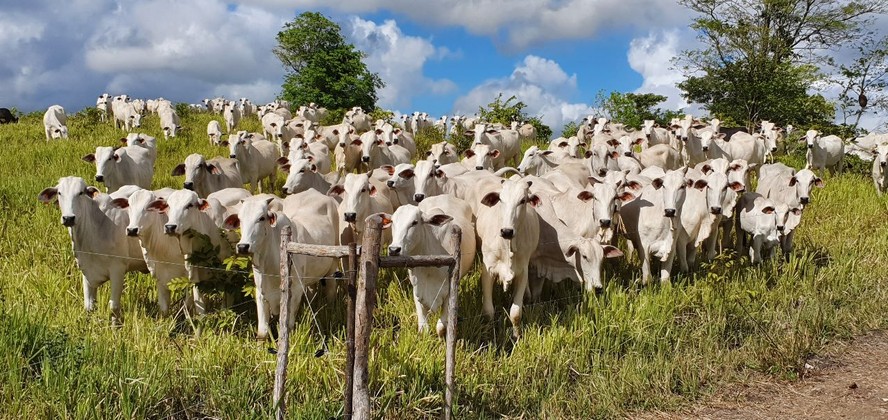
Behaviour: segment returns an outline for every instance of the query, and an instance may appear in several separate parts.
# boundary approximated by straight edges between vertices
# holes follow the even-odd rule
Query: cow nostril
[[[599,221],[601,227],[606,228],[610,227],[611,224],[611,220],[609,219],[600,219]]]
[[[236,158],[236,154],[230,154],[229,157],[232,158]]]
[[[665,213],[664,211],[666,217],[674,217],[676,213],[676,209],[665,209]]]
[[[133,237],[138,236],[138,228],[127,228],[127,235]]]
[[[772,147],[771,150],[771,152],[775,152],[777,151],[777,147]]]
[[[346,222],[352,222],[356,221],[356,213],[350,212],[346,213],[344,213],[344,218]]]
[[[69,227],[74,226],[75,222],[75,216],[62,216],[62,224],[67,227]]]
[[[632,152],[630,151],[626,151],[628,152],[624,152],[624,155],[630,157],[632,156]]]
[[[506,239],[510,239],[514,237],[514,229],[508,228],[505,228],[501,229],[501,236]]]
[[[104,182],[104,178],[103,175],[96,175],[95,178],[96,182]]]
[[[368,156],[362,156],[362,162],[368,162],[370,161],[370,157]]]
[[[709,149],[709,147],[703,147],[702,150],[704,151],[708,151]]]
[[[715,215],[720,215],[722,212],[722,208],[720,207],[711,207],[711,213]]]
[[[421,202],[425,197],[425,195],[423,194],[415,194],[414,196],[414,200],[417,202]]]
[[[250,250],[250,245],[248,244],[239,244],[241,243],[237,244],[237,253],[240,254],[248,254]]]
[[[184,182],[183,185],[184,188],[188,190],[193,190],[194,186],[193,182]]]
[[[396,256],[400,255],[401,249],[401,247],[390,246],[388,249],[389,249],[389,255],[392,256]]]
[[[785,226],[777,226],[777,230],[780,232],[783,232],[785,230]]]
[[[282,187],[282,193],[286,195],[287,193],[288,195],[288,188],[286,187]]]
[[[888,162],[882,161],[884,162],[880,162],[880,167],[881,165],[883,167],[888,166]]]
[[[387,181],[386,184],[389,188],[394,188],[395,184],[394,186],[394,181]]]
[[[166,232],[164,233],[171,234],[175,233],[177,226],[178,225],[172,224],[167,224],[164,227],[165,231]]]
[[[482,170],[484,169],[483,166],[476,166],[475,169],[478,170]]]
[[[810,200],[809,197],[801,197],[800,200],[801,204],[808,204]]]

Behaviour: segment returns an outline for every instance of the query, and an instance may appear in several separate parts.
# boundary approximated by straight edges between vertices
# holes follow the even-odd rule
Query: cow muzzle
[[[670,209],[665,209],[664,214],[665,217],[669,217],[670,218],[675,217],[676,213],[676,209],[672,208]]]
[[[362,156],[362,162],[366,163],[370,161],[370,157],[368,156]]]
[[[104,176],[102,175],[96,175],[95,178],[96,182],[104,182]]]
[[[236,159],[236,154],[230,154],[229,157],[234,159],[235,157]]]
[[[514,237],[514,229],[508,228],[505,228],[501,229],[501,237],[505,239],[513,239]]]
[[[386,182],[387,187],[390,188],[394,188],[395,186],[394,181],[390,180]]]
[[[127,236],[132,237],[137,237],[139,233],[139,229],[137,228],[127,228],[126,230]]]
[[[415,194],[414,197],[414,199],[417,203],[422,201],[423,199],[424,201],[425,195],[423,194]]]
[[[776,228],[778,232],[783,232],[785,230],[785,226],[777,226]]]
[[[721,215],[722,213],[722,208],[720,207],[711,207],[710,210],[713,215]]]
[[[282,187],[282,192],[285,196],[286,195],[288,194],[288,188],[286,187]]]
[[[626,151],[628,152],[624,152],[624,156],[631,157],[633,156],[633,153],[630,151]]]
[[[244,244],[240,243],[236,245],[236,249],[237,253],[241,255],[245,255],[250,253],[250,245],[248,244]]]
[[[611,225],[612,221],[609,219],[600,219],[599,222],[600,223],[600,227],[605,228],[609,228]]]
[[[172,235],[176,234],[176,231],[178,226],[174,224],[167,224],[165,225],[164,226],[164,232],[168,235]]]
[[[708,146],[704,146],[703,148],[702,146],[702,151],[706,152],[707,150],[708,152],[709,148]]]
[[[401,247],[391,246],[387,249],[389,250],[389,255],[392,256],[399,256],[401,253]]]
[[[73,227],[75,224],[75,216],[62,216],[62,225],[66,227]]]
[[[194,183],[192,182],[184,182],[183,185],[184,188],[188,190],[194,190]]]
[[[772,153],[776,152],[778,150],[777,147],[772,147],[771,150]]]
[[[884,167],[888,166],[888,161],[882,161],[881,163],[880,161],[880,166],[883,167]]]
[[[808,197],[800,197],[800,200],[801,204],[809,204],[810,200],[810,198]]]
[[[813,145],[812,144],[808,144],[807,147],[809,149],[813,149]]]
[[[344,213],[344,220],[351,223],[355,222],[357,217],[356,213],[352,212],[347,212],[349,213]]]
[[[478,170],[484,170],[484,167],[482,166],[476,166],[475,169]]]

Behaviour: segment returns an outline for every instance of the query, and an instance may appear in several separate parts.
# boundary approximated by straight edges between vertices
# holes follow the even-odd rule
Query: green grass
[[[543,301],[526,308],[524,338],[513,343],[503,309],[492,324],[481,316],[479,277],[473,274],[461,284],[457,414],[460,418],[523,417],[573,418],[618,417],[636,410],[677,408],[730,382],[743,380],[754,371],[792,379],[805,358],[835,340],[885,326],[888,297],[888,198],[877,199],[867,176],[849,170],[839,177],[826,177],[826,188],[815,192],[798,234],[794,258],[753,268],[743,262],[724,257],[688,276],[679,276],[671,287],[636,288],[632,282],[639,272],[633,262],[618,262],[607,267],[607,289],[598,296],[584,295],[576,285],[563,283],[547,289]],[[186,417],[267,418],[273,413],[270,400],[275,356],[268,351],[274,343],[254,341],[255,322],[252,304],[219,310],[198,321],[158,316],[152,278],[129,274],[123,301],[125,325],[112,329],[107,308],[108,286],[100,287],[99,310],[89,315],[83,311],[80,278],[57,208],[38,204],[36,194],[67,174],[92,179],[95,168],[79,159],[99,145],[114,145],[122,134],[107,125],[95,125],[85,116],[70,119],[71,140],[44,142],[39,114],[0,128],[0,316],[0,418],[182,418]],[[411,292],[402,271],[383,275],[371,351],[371,389],[375,413],[388,419],[440,416],[443,387],[443,341],[417,333]],[[287,402],[292,418],[330,418],[340,413],[344,358],[344,304],[313,300],[317,323],[309,310],[300,311],[292,338]],[[168,174],[188,153],[227,154],[226,150],[209,146],[204,133],[209,114],[192,114],[184,117],[185,132],[176,140],[160,140],[154,187],[179,186],[182,180]],[[142,130],[159,136],[156,117],[146,117]],[[257,121],[250,121],[245,129],[262,131]],[[314,355],[327,342],[328,352],[319,358]],[[504,308],[506,299],[500,290],[495,298]]]

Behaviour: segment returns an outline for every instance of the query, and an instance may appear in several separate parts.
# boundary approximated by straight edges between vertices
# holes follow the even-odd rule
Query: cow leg
[[[436,325],[437,336],[443,339],[446,335],[447,320],[449,315],[449,307],[448,300],[445,296],[441,309],[441,314],[439,319]]]
[[[676,252],[678,257],[680,270],[681,272],[686,273],[688,272],[687,252],[687,248],[688,244],[683,243],[683,241],[676,244]]]
[[[650,261],[650,256],[648,248],[641,247],[638,251],[638,256],[641,263],[642,277],[641,279],[642,285],[646,286],[650,279],[651,274]]]
[[[325,295],[327,302],[334,302],[337,298],[337,280],[328,274],[328,278],[327,276],[324,280]]]
[[[112,323],[122,323],[123,317],[121,307],[121,302],[120,302],[124,285],[124,280],[125,270],[116,270],[119,272],[112,272],[110,276],[111,290],[109,305],[111,311]]]
[[[268,305],[263,288],[264,278],[263,280],[263,275],[254,272],[255,282],[255,298],[257,310],[257,339],[261,340],[267,338],[269,331],[269,321],[270,315],[268,309]]]
[[[696,265],[697,249],[693,242],[692,242],[687,245],[686,257],[688,266],[688,271]]]
[[[485,264],[482,264],[481,271],[482,295],[482,301],[483,311],[487,318],[492,321],[494,317],[494,309],[492,301],[493,287],[494,278]]]
[[[195,313],[199,316],[206,315],[206,304],[203,298],[203,296],[198,287],[196,283],[192,287],[192,302]]]
[[[168,314],[169,308],[170,296],[170,292],[168,284],[169,280],[164,277],[163,279],[159,278],[158,279],[156,284],[158,297],[158,306],[160,314],[164,316]]]
[[[94,311],[96,306],[97,292],[97,286],[93,286],[84,274],[82,277],[82,282],[84,298],[84,306],[86,311],[89,312]]]
[[[670,279],[671,273],[676,252],[675,246],[673,244],[673,248],[670,252],[666,260],[661,262],[660,267],[660,281],[661,285],[670,284],[671,280]]]
[[[300,276],[297,274],[292,280],[290,297],[289,314],[287,328],[292,331],[295,323],[296,312],[301,304],[302,298],[306,291],[306,289]]]
[[[792,231],[784,237],[781,243],[781,249],[783,253],[785,260],[789,260],[792,252],[794,231]]]
[[[427,314],[427,308],[420,302],[419,298],[416,293],[416,288],[414,288],[414,294],[413,298],[418,322],[418,331],[423,334],[427,332],[429,327],[428,323]]]
[[[752,245],[750,249],[750,256],[752,264],[758,264],[762,260],[761,253],[762,239],[760,235],[755,235],[752,240]]]
[[[517,339],[521,334],[521,330],[520,325],[523,313],[524,293],[528,285],[528,274],[526,269],[516,273],[512,284],[513,292],[513,301],[510,310],[509,316],[513,326],[513,337]]]
[[[722,251],[728,250],[732,247],[731,238],[731,234],[733,226],[732,221],[728,220],[721,225],[722,235]],[[742,234],[738,229],[736,233],[738,236]]]

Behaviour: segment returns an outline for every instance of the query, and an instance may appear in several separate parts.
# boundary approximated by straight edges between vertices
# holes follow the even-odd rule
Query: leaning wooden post
[[[346,296],[347,311],[346,315],[347,327],[347,332],[346,343],[347,349],[345,375],[344,404],[343,412],[345,420],[352,417],[355,357],[355,314],[356,280],[358,267],[357,250],[357,244],[353,242],[349,244],[347,266],[347,275]]]
[[[448,311],[446,330],[445,378],[445,396],[444,419],[448,420],[452,418],[452,413],[453,401],[455,390],[454,378],[455,366],[458,302],[458,294],[460,278],[461,248],[461,242],[462,234],[461,229],[454,224],[451,233],[451,240],[453,252],[452,255],[454,261],[450,268]]]
[[[279,325],[279,333],[277,355],[277,363],[275,373],[275,379],[273,391],[273,399],[276,410],[276,419],[283,420],[286,412],[284,395],[285,391],[286,374],[288,362],[289,334],[290,282],[290,260],[287,245],[291,240],[291,226],[284,226],[281,235],[280,258],[280,272],[281,278],[280,282],[281,294]]]
[[[365,220],[360,260],[360,273],[357,290],[355,306],[355,358],[354,365],[353,418],[359,420],[370,420],[369,378],[368,363],[373,310],[376,302],[376,283],[379,267],[379,257],[383,218],[381,214],[375,214],[370,216]]]

